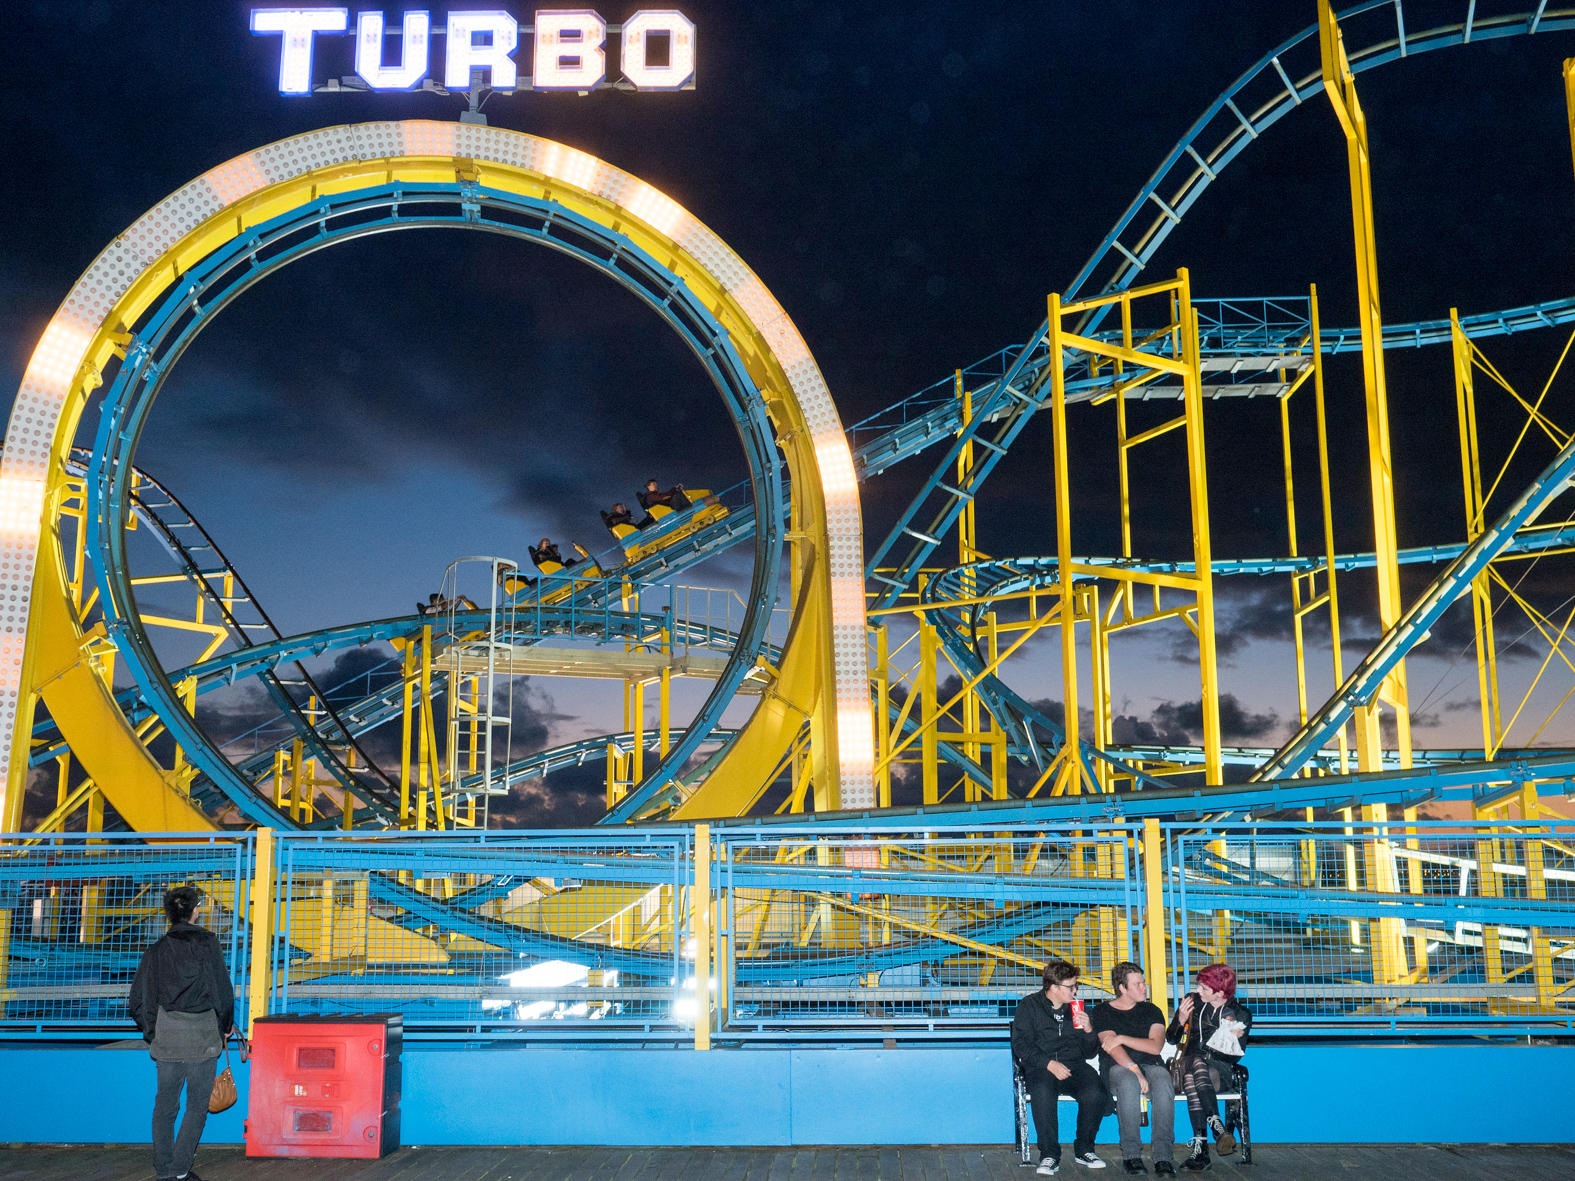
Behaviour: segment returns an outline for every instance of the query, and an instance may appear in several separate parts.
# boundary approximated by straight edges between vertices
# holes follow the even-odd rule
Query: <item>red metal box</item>
[[[246,1156],[378,1158],[399,1148],[402,1023],[400,1014],[262,1017],[255,1023],[251,1047],[249,1106],[245,1132]]]

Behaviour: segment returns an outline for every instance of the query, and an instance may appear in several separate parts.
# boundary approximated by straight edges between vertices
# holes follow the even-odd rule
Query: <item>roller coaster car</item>
[[[517,580],[527,586],[537,585],[540,604],[552,604],[567,598],[577,590],[582,589],[605,577],[605,573],[587,550],[577,543],[571,543],[583,559],[570,567],[561,562],[542,557],[537,547],[529,547],[530,556],[542,576],[538,583],[522,579]],[[511,578],[505,583],[506,589],[515,579]]]
[[[607,526],[623,549],[626,561],[632,561],[654,552],[728,515],[729,511],[709,490],[693,489],[685,492],[689,504],[685,508],[675,509],[659,504],[651,504],[647,510],[651,522],[642,528],[624,524]],[[610,514],[603,512],[604,523]]]

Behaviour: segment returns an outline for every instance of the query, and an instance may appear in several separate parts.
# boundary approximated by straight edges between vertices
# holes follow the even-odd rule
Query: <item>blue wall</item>
[[[407,1049],[404,1060],[403,1139],[404,1144],[605,1144],[628,1145],[965,1144],[1007,1143],[1013,1136],[1008,1057],[1005,1048],[980,1049],[672,1051],[650,1050],[491,1050]],[[1254,1142],[1575,1142],[1575,1105],[1569,1101],[1575,1046],[1254,1046],[1249,1054]],[[147,1143],[154,1067],[142,1049],[46,1049],[0,1048],[0,1078],[7,1080],[0,1110],[0,1142]],[[247,1067],[235,1061],[241,1103],[209,1120],[206,1143],[239,1143],[247,1100]],[[1115,1119],[1105,1121],[1101,1143],[1115,1142]],[[1070,1110],[1062,1118],[1063,1137],[1070,1141]],[[1178,1136],[1187,1126],[1184,1110],[1178,1109]]]

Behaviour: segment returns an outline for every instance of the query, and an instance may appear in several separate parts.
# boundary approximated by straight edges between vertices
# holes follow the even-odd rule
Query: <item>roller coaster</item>
[[[637,178],[565,145],[489,126],[412,121],[312,131],[256,150],[204,173],[143,216],[106,248],[67,296],[36,347],[16,400],[0,460],[0,533],[8,604],[0,639],[7,735],[1,832],[22,833],[25,797],[54,790],[53,808],[26,833],[280,834],[488,829],[488,802],[527,780],[606,759],[605,838],[625,846],[704,832],[803,833],[837,857],[738,855],[733,924],[778,949],[730,977],[752,1013],[781,1012],[772,986],[905,969],[962,944],[1011,968],[1043,958],[1023,942],[1064,908],[1085,954],[1109,959],[1121,941],[1109,911],[1122,848],[1138,859],[1144,822],[1184,826],[1278,821],[1306,826],[1283,847],[1304,854],[1324,817],[1348,833],[1410,834],[1401,863],[1459,865],[1460,850],[1427,852],[1417,808],[1464,800],[1476,821],[1536,825],[1548,796],[1567,796],[1575,750],[1505,746],[1494,616],[1507,601],[1571,669],[1565,621],[1545,617],[1500,574],[1503,563],[1569,552],[1575,525],[1537,523],[1575,478],[1575,442],[1533,400],[1513,393],[1530,426],[1557,445],[1557,455],[1517,497],[1484,473],[1477,444],[1477,374],[1501,381],[1480,342],[1575,323],[1575,296],[1467,317],[1383,324],[1359,74],[1423,53],[1520,36],[1575,32],[1575,13],[1548,9],[1408,31],[1396,0],[1372,0],[1320,18],[1238,77],[1169,153],[1028,338],[844,428],[808,346],[746,263],[687,211]],[[282,636],[217,542],[135,455],[157,393],[187,346],[223,308],[279,267],[343,241],[409,227],[481,230],[539,244],[594,267],[645,301],[683,339],[719,392],[743,445],[749,478],[645,527],[609,526],[615,548],[572,565],[538,559],[528,577],[512,559],[466,559],[451,567],[438,610]],[[1322,328],[1317,296],[1195,297],[1187,270],[1155,265],[1168,237],[1211,184],[1304,103],[1328,101],[1347,137],[1361,323]],[[1465,492],[1464,540],[1454,545],[1399,548],[1383,355],[1446,343],[1453,350]],[[1290,581],[1299,704],[1296,732],[1276,750],[1226,746],[1221,724],[1214,592],[1218,578],[1274,577]],[[585,854],[484,882],[476,865],[460,896],[424,891],[419,882],[371,872],[386,924],[541,959],[580,962],[554,884],[583,877]],[[1211,548],[1204,407],[1226,415],[1236,399],[1276,399],[1282,416],[1289,553],[1221,558]],[[848,875],[891,865],[879,836],[983,825],[1000,839],[974,856],[949,845],[930,858],[947,871],[993,863],[1016,884],[939,935],[937,917],[918,923],[925,938],[879,952],[857,929],[885,926],[899,913],[848,891]],[[1196,644],[1202,741],[1170,746],[1117,741],[1111,641],[1139,627],[1184,626]],[[1484,743],[1469,750],[1413,750],[1405,661],[1456,601],[1470,600],[1475,622]],[[1037,413],[1052,420],[1057,553],[996,559],[979,549],[974,505]],[[1361,353],[1376,547],[1336,553],[1325,416],[1325,358]],[[623,682],[625,723],[614,733],[544,750],[514,751],[500,700],[516,677],[593,676]],[[679,945],[673,894],[649,901],[664,879],[645,863],[593,906],[590,926],[667,923],[655,953],[631,936],[606,942],[588,971],[670,976]],[[1179,446],[1192,554],[1143,558],[1134,542],[1134,487],[1150,475],[1137,449]],[[1070,895],[1045,895],[1031,880],[1041,847],[1028,834],[1138,825]],[[1110,463],[1120,483],[1114,556],[1073,553],[1073,464]],[[922,454],[930,473],[883,538],[867,554],[858,486]],[[1062,714],[1054,718],[1009,685],[1003,670],[1036,635],[1060,638]],[[1339,583],[1374,571],[1383,636],[1349,671],[1342,665]],[[1291,455],[1310,394],[1319,465],[1320,543],[1300,549]],[[256,684],[277,716],[238,739],[208,734],[196,716],[204,695]],[[697,592],[685,575],[734,545],[754,543],[754,576],[742,597]],[[848,949],[813,970],[775,963],[785,920],[773,891],[798,890],[793,930]],[[325,654],[385,645],[394,654],[347,684],[320,684],[308,667]],[[1334,691],[1320,706],[1308,698],[1308,620],[1321,617]],[[1262,885],[1206,840],[1191,865],[1215,888]],[[1421,871],[1353,870],[1345,888],[1420,894]],[[686,726],[669,715],[673,677],[702,677],[713,687]],[[1113,455],[1068,442],[1070,417],[1115,419]],[[1393,985],[1405,976],[1406,947],[1390,927],[1373,980]],[[368,757],[365,740],[398,727],[397,769]],[[1438,571],[1408,606],[1397,584],[1401,565]],[[893,775],[917,774],[922,804],[893,807]],[[333,872],[315,845],[280,880]],[[89,395],[103,391],[92,445],[78,446]],[[1536,846],[1537,882],[1569,859]],[[741,725],[721,726],[740,694],[758,700]],[[656,685],[660,722],[647,729],[645,688]],[[1525,894],[1527,914],[1501,920],[1552,927]],[[1094,839],[1066,836],[1066,866]],[[1536,997],[1561,1013],[1539,968]],[[1565,64],[1573,134],[1575,69]]]

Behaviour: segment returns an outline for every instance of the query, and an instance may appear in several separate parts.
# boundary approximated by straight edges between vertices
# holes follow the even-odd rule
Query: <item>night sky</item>
[[[674,94],[496,95],[485,108],[491,123],[564,141],[650,181],[712,227],[762,278],[802,330],[849,425],[1030,332],[1185,128],[1237,74],[1316,17],[1308,2],[727,4],[685,1],[698,30],[697,89]],[[294,264],[244,296],[196,341],[165,388],[137,461],[179,494],[221,543],[285,633],[409,612],[460,554],[524,555],[541,534],[606,548],[596,509],[631,496],[645,478],[723,489],[747,475],[741,449],[699,365],[644,305],[574,261],[493,235],[414,230],[344,245]],[[7,7],[3,135],[9,164],[0,217],[0,362],[13,389],[41,330],[75,278],[135,217],[203,170],[273,140],[341,122],[458,116],[460,97],[344,94],[285,99],[276,92],[279,39],[249,34],[246,3],[20,1]],[[1489,311],[1569,295],[1575,184],[1560,74],[1575,34],[1553,33],[1431,52],[1358,77],[1371,132],[1384,315],[1389,322]],[[1323,98],[1285,117],[1221,177],[1150,265],[1151,275],[1189,267],[1196,296],[1291,295],[1318,284],[1326,327],[1356,322],[1344,140]],[[1453,380],[1448,348],[1388,354],[1401,546],[1455,541],[1463,536]],[[1224,402],[1206,410],[1215,554],[1254,557],[1286,552],[1276,404]],[[1224,584],[1221,635],[1230,741],[1275,745],[1294,718],[1286,583]],[[1054,552],[1048,416],[1038,416],[997,471],[979,508],[980,545],[995,557]],[[1198,683],[1187,645],[1158,632],[1126,642],[1117,663],[1117,696],[1131,734],[1186,735]],[[1418,746],[1468,745],[1477,734],[1475,668],[1458,611],[1410,664]],[[1359,359],[1332,361],[1329,391],[1339,549],[1371,548]],[[1116,551],[1111,408],[1073,412],[1075,550]],[[542,746],[621,728],[616,685],[531,682],[522,741]],[[1140,554],[1181,557],[1190,541],[1173,464],[1145,470],[1136,533]],[[1480,342],[1504,376],[1534,399],[1568,339],[1554,329]],[[592,818],[599,768],[516,801],[515,818],[553,824]],[[937,456],[922,456],[864,485],[867,543],[878,542]],[[1484,460],[1496,471],[1525,420],[1508,397],[1478,382]],[[1499,619],[1513,701],[1548,649],[1508,607]],[[1376,634],[1371,573],[1344,579],[1348,670]],[[1521,591],[1544,610],[1567,609],[1569,558],[1517,564]],[[1059,697],[1056,645],[1042,642],[1006,678],[1029,698]],[[1555,451],[1547,438],[1529,436],[1491,507],[1502,508]],[[1556,660],[1513,734],[1526,740],[1572,683]],[[686,575],[693,584],[746,586],[747,548]],[[1317,544],[1312,452],[1299,447],[1303,550]],[[352,38],[319,39],[316,79],[352,73]],[[1407,3],[1411,31],[1461,19],[1465,3]],[[1558,376],[1543,409],[1570,426],[1570,375]],[[220,730],[243,729],[244,699],[208,707]],[[1560,713],[1537,741],[1571,741],[1575,727]],[[1412,567],[1404,584],[1413,595],[1434,571]],[[1314,688],[1327,692],[1327,654],[1318,652]],[[1310,407],[1299,405],[1298,430],[1310,442]],[[636,8],[599,8],[614,23]]]

